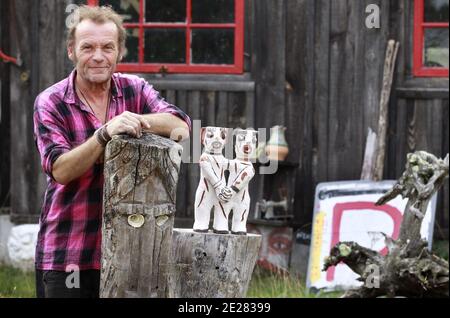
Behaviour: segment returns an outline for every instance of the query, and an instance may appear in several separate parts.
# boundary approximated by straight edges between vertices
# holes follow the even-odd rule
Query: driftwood
[[[166,272],[169,259],[175,208],[176,190],[181,160],[182,147],[171,140],[150,134],[144,134],[140,139],[124,136],[114,136],[112,141],[108,143],[105,154],[105,166],[104,170],[105,180],[103,203],[102,244],[102,260],[100,297],[166,297],[168,292]]]
[[[376,205],[382,205],[399,195],[408,200],[404,213],[399,239],[395,241],[386,236],[386,242],[389,252],[386,256],[360,246],[353,242],[339,242],[331,251],[325,263],[324,270],[343,262],[359,275],[363,285],[358,289],[348,291],[343,297],[356,297],[360,298],[385,296],[392,297],[398,296],[411,297],[449,297],[449,267],[448,262],[432,254],[427,248],[427,243],[421,239],[420,232],[421,225],[429,202],[434,194],[440,189],[449,173],[449,155],[443,160],[423,151],[419,151],[407,156],[406,170],[392,189],[379,199]]]
[[[169,292],[169,297],[180,298],[241,298],[245,296],[258,256],[261,243],[261,236],[253,234],[241,235],[224,235],[212,233],[197,233],[190,229],[174,229],[172,245],[172,259],[174,263],[168,276]]]
[[[394,74],[395,66],[400,43],[393,40],[389,40],[387,48],[383,76],[383,83],[380,100],[379,118],[377,136],[377,145],[374,169],[373,172],[373,180],[378,181],[382,180],[383,176],[385,154],[386,150],[386,139],[388,119],[388,107]]]
[[[361,180],[373,180],[373,174],[374,168],[373,170],[374,165],[376,150],[376,145],[377,137],[375,131],[374,133],[370,127],[368,129],[368,133],[366,141],[365,152],[363,162],[363,166],[361,176]]]

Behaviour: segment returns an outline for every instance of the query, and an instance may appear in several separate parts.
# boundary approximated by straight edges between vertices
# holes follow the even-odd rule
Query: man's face
[[[76,64],[77,75],[86,81],[95,84],[99,84],[104,83],[110,80],[113,73],[114,73],[120,52],[118,41],[118,30],[116,25],[112,22],[107,22],[103,24],[97,24],[90,20],[83,20],[76,28],[74,45],[68,47],[68,52],[69,58]]]

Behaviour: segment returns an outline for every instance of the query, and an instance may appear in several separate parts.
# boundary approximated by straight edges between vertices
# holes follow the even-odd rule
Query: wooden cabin
[[[441,157],[449,153],[448,0],[117,0],[1,0],[0,5],[0,47],[2,54],[0,61],[1,98],[0,119],[0,202],[3,213],[8,213],[15,224],[37,222],[46,185],[46,178],[42,171],[33,138],[33,102],[38,93],[67,76],[73,67],[66,55],[66,25],[75,4],[112,4],[124,17],[128,31],[127,54],[118,69],[123,72],[137,73],[156,87],[169,102],[183,109],[203,126],[270,128],[275,125],[285,125],[290,152],[279,175],[252,180],[253,204],[282,188],[291,198],[288,214],[293,216],[289,224],[295,230],[311,231],[315,188],[319,182],[360,179],[368,128],[377,131],[380,99],[386,46],[389,39],[400,41],[400,47],[389,106],[384,179],[397,179],[403,171],[407,153],[417,150],[425,150]],[[183,163],[177,196],[176,227],[192,226],[194,215],[194,198],[199,176],[199,167],[195,164]],[[448,239],[449,215],[449,181],[439,194],[435,224],[435,236]],[[192,135],[190,148],[198,136]]]

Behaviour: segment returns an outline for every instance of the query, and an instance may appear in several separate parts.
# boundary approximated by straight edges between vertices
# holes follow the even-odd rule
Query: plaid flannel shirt
[[[82,176],[66,185],[58,184],[52,176],[52,167],[57,158],[87,141],[102,124],[87,106],[83,104],[75,93],[74,82],[76,71],[74,70],[69,77],[45,90],[36,99],[34,107],[34,138],[40,154],[42,168],[47,175],[47,186],[40,218],[40,228],[37,241],[35,262],[37,269],[65,271],[68,265],[76,265],[80,270],[91,269],[100,269],[101,247],[101,224],[103,185],[103,163],[97,162]],[[137,114],[160,113],[171,113],[184,120],[191,129],[191,119],[181,110],[163,100],[155,89],[143,79],[133,75],[116,73],[112,76],[111,89],[112,96],[107,116],[108,121],[127,110]]]

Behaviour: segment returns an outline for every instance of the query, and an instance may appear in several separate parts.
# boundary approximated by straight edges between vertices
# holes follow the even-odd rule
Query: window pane
[[[449,28],[434,28],[432,29],[425,29],[424,62],[423,60],[423,65],[427,67],[449,67]]]
[[[123,63],[137,63],[138,61],[139,39],[139,29],[135,28],[131,28],[133,29],[126,29],[127,33],[126,46],[126,51],[122,60]]]
[[[123,17],[124,21],[128,23],[133,22],[139,22],[139,1],[133,0],[100,0],[98,5],[111,5],[113,9]]]
[[[235,17],[234,0],[192,0],[192,23],[235,23]]]
[[[194,29],[192,32],[192,62],[196,64],[234,64],[234,29]]]
[[[424,10],[425,22],[448,22],[449,20],[449,0],[425,0],[424,2],[425,6]]]
[[[145,0],[145,18],[147,22],[186,22],[186,0]]]
[[[150,63],[186,63],[186,33],[185,29],[145,29],[144,61]]]

